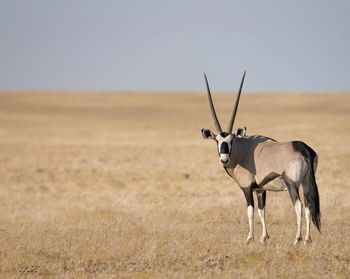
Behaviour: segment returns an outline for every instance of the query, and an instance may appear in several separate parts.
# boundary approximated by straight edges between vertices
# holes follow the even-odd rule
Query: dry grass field
[[[205,94],[110,94],[8,93],[0,93],[0,277],[40,277],[153,278],[350,278],[350,94],[242,94],[236,126],[246,126],[248,135],[263,134],[281,141],[301,139],[314,148],[319,156],[317,178],[320,195],[322,218],[322,235],[312,224],[311,234],[313,241],[311,246],[293,246],[296,229],[294,209],[287,192],[268,192],[266,216],[270,238],[265,246],[256,241],[248,245],[244,243],[248,230],[245,199],[242,192],[219,165],[214,143],[201,138],[200,128],[214,128]],[[235,98],[234,94],[215,94],[214,99],[222,125],[226,126]],[[261,229],[257,213],[255,219],[255,238],[259,239]]]

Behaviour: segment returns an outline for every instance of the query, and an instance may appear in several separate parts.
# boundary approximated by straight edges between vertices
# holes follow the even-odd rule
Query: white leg
[[[310,235],[310,211],[308,207],[305,207],[305,211],[306,225],[306,232],[304,244],[310,244],[312,241]]]
[[[249,224],[249,231],[248,236],[246,240],[246,243],[248,243],[253,240],[254,240],[254,207],[250,205],[249,205],[247,209],[248,220]]]
[[[295,210],[297,218],[297,230],[296,237],[294,243],[295,247],[300,242],[302,238],[301,235],[301,210],[302,208],[300,200],[298,198],[295,203]]]
[[[261,209],[258,209],[258,213],[261,221],[262,227],[262,235],[260,241],[262,243],[263,243],[269,238],[266,227],[265,220],[265,208]]]

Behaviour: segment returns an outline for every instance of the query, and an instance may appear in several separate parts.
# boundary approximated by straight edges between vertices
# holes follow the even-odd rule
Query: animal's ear
[[[206,139],[214,139],[214,140],[216,139],[216,135],[209,129],[203,129],[201,130],[203,138]]]
[[[237,136],[235,137],[241,138],[245,136],[246,134],[246,127],[242,127],[244,128],[238,128],[235,134]]]

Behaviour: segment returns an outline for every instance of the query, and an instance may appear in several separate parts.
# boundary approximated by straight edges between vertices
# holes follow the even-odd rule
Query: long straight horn
[[[222,133],[222,129],[221,127],[215,111],[214,105],[212,99],[208,82],[205,72],[204,75],[207,89],[209,105],[210,105],[211,112],[214,122],[215,125],[217,130],[221,133]]]
[[[228,133],[232,133],[233,126],[235,119],[238,108],[240,97],[244,81],[246,73],[246,71],[245,70],[241,81],[241,82],[238,94],[236,100],[236,102],[234,108],[232,112],[232,114],[228,127],[227,131]]]

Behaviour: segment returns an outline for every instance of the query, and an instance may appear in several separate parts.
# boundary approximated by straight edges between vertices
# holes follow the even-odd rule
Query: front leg
[[[262,227],[262,235],[260,241],[261,243],[265,243],[266,239],[269,239],[269,236],[267,232],[265,221],[265,213],[266,195],[266,191],[262,191],[262,192],[258,191],[260,192],[257,192],[258,208],[258,213],[261,221]]]
[[[246,241],[247,245],[250,241],[254,241],[254,201],[253,196],[252,187],[248,187],[246,188],[242,188],[243,191],[246,199],[247,205],[247,211],[249,226],[249,232]]]

